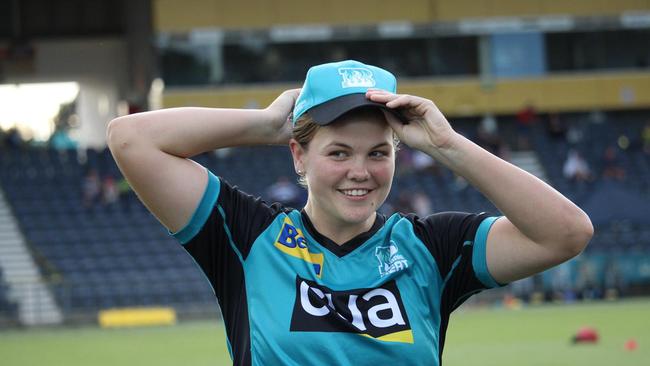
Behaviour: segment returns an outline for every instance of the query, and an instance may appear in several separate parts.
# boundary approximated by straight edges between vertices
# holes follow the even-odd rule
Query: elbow
[[[134,123],[129,116],[122,116],[114,119],[108,123],[106,134],[107,145],[114,156],[127,149],[128,146],[132,145],[136,133],[133,127]]]
[[[568,260],[577,256],[584,251],[592,238],[594,234],[594,228],[590,219],[581,209],[579,213],[571,220],[567,220],[568,225],[565,232],[565,238],[561,241],[565,244],[563,246],[566,256],[565,260]]]

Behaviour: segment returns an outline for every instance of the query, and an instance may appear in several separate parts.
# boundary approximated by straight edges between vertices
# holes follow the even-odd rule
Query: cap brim
[[[358,108],[365,107],[377,107],[391,112],[404,123],[404,118],[395,110],[387,107],[383,104],[374,102],[366,98],[365,94],[361,93],[355,93],[341,96],[309,109],[307,112],[314,122],[320,125],[328,125],[346,113]]]

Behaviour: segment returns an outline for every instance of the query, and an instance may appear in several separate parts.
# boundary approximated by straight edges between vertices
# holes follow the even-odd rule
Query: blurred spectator
[[[83,179],[82,184],[82,203],[85,208],[90,208],[94,206],[98,200],[100,196],[101,190],[101,184],[100,180],[99,175],[96,169],[92,168],[86,173]]]
[[[550,113],[546,122],[546,127],[547,133],[551,139],[564,141],[566,137],[567,132],[567,128],[563,121],[560,117],[558,113]]]
[[[477,130],[477,134],[478,144],[495,155],[499,155],[501,148],[502,142],[498,134],[498,126],[497,121],[492,114],[486,114],[482,119],[479,125]]]
[[[21,148],[24,144],[24,142],[20,134],[20,133],[16,127],[11,127],[4,135],[4,145],[9,149],[16,149]]]
[[[413,169],[418,173],[424,173],[429,174],[440,175],[440,169],[437,163],[432,157],[425,153],[419,150],[413,150],[411,156]]]
[[[624,294],[626,289],[626,285],[620,268],[619,267],[619,263],[616,259],[609,258],[605,266],[604,282],[605,292],[605,297],[608,299],[614,299],[619,297]]]
[[[589,167],[586,161],[577,150],[571,149],[568,153],[567,158],[564,164],[563,169],[563,174],[566,179],[570,181],[579,182],[583,182],[591,180],[591,172]]]
[[[453,185],[453,187],[456,192],[460,192],[464,190],[468,187],[468,183],[467,180],[463,177],[459,175],[455,175]]]
[[[73,149],[77,149],[78,145],[77,142],[72,139],[66,131],[62,129],[57,129],[51,136],[48,142],[51,147],[58,150]]]
[[[498,123],[495,117],[491,114],[486,114],[482,119],[480,123],[479,122],[478,132],[488,135],[498,135]]]
[[[582,141],[584,136],[584,134],[583,130],[581,126],[577,124],[572,124],[568,129],[566,135],[567,142],[568,142],[570,146],[575,146],[579,145]]]
[[[613,146],[608,146],[605,150],[603,156],[603,165],[602,178],[607,179],[612,179],[616,180],[621,181],[625,180],[626,172],[621,163],[618,154],[617,148]]]
[[[421,191],[416,191],[411,198],[411,206],[416,214],[420,217],[425,217],[433,213],[433,209],[431,200],[427,194]]]
[[[577,277],[575,286],[577,291],[582,299],[586,300],[591,299],[596,299],[602,296],[600,286],[597,279],[596,269],[593,263],[589,261],[583,261],[579,263]]]
[[[111,176],[106,176],[102,183],[102,201],[104,205],[111,206],[118,200],[119,196],[119,191],[115,179]]]
[[[568,302],[574,302],[576,299],[576,295],[572,285],[572,275],[571,270],[572,262],[566,262],[554,268],[551,272],[552,276],[551,280],[551,284],[553,292],[553,298],[556,300]]]
[[[267,191],[267,195],[271,202],[278,202],[289,207],[298,207],[302,205],[301,198],[301,192],[300,188],[285,176],[280,176],[275,183],[270,186]]]
[[[517,131],[518,133],[517,140],[518,148],[521,150],[527,150],[531,148],[530,138],[531,134],[531,130],[537,121],[537,114],[532,104],[528,104],[516,114]]]

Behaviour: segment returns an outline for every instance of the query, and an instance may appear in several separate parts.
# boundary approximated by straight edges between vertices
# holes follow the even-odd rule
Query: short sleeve
[[[450,312],[472,295],[484,289],[500,286],[489,273],[486,260],[486,246],[488,233],[496,218],[483,213],[477,214],[454,212],[437,213],[424,218],[413,218],[416,233],[424,243],[434,258],[443,281],[441,292],[441,306]]]
[[[210,216],[220,192],[220,180],[212,173],[208,171],[208,182],[203,195],[195,211],[187,224],[182,229],[175,233],[171,233],[181,244],[185,244],[195,237],[202,228]]]
[[[224,279],[232,266],[240,266],[246,258],[255,239],[273,219],[280,209],[279,205],[268,206],[262,199],[249,195],[216,176],[212,172],[208,172],[208,183],[202,198],[187,225],[176,233],[172,234],[184,247],[202,269],[213,285]]]

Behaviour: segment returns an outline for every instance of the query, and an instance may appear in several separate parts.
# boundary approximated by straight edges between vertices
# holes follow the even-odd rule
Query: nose
[[[355,181],[364,181],[370,178],[370,174],[368,168],[364,159],[356,159],[351,165],[347,175],[348,179]]]

